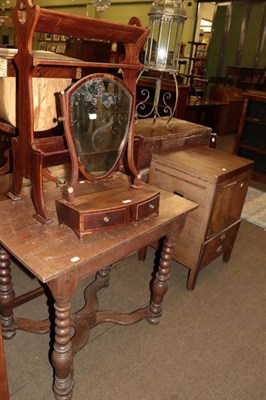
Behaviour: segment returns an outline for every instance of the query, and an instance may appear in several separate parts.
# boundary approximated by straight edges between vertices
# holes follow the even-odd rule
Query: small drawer
[[[209,264],[212,261],[218,257],[231,247],[233,247],[239,227],[241,221],[240,221],[230,227],[226,230],[222,231],[221,233],[205,243],[202,248],[200,260],[200,268],[202,268]]]
[[[159,204],[160,196],[159,192],[156,196],[144,202],[137,205],[136,210],[136,221],[140,220],[149,216],[155,213],[157,213],[158,215],[159,209]]]
[[[84,228],[85,230],[96,229],[100,229],[117,226],[122,225],[126,223],[126,218],[127,214],[126,212],[126,208],[122,208],[115,210],[106,212],[106,211],[102,212],[94,213],[84,216]]]
[[[167,167],[167,166],[152,160],[150,170],[149,179],[149,183],[162,189],[169,191],[169,192],[178,194],[201,205],[205,206],[208,201],[209,195],[209,190],[210,185],[197,177],[192,176],[187,174],[179,169],[171,168]],[[158,154],[156,154],[156,158],[160,159]]]

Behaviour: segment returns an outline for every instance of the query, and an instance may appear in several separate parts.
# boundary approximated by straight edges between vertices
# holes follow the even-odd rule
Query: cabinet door
[[[208,238],[224,229],[235,222],[240,218],[245,199],[249,181],[249,176],[246,176],[241,179],[235,180],[220,187],[218,185],[213,204],[213,209],[211,214],[210,221],[208,226],[207,237]]]

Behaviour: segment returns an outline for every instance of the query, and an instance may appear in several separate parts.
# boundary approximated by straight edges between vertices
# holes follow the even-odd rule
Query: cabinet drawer
[[[150,168],[149,183],[155,186],[159,187],[163,189],[182,196],[187,199],[191,200],[201,205],[205,205],[209,202],[213,195],[214,189],[213,185],[209,185],[209,183],[202,180],[197,177],[192,176],[185,173],[173,167],[171,168],[155,160],[152,160]],[[156,154],[157,158],[160,156]]]
[[[151,215],[155,213],[158,213],[159,209],[159,205],[160,193],[153,198],[149,200],[137,205],[136,210],[136,220],[140,220]]]
[[[106,211],[97,213],[93,213],[89,215],[84,216],[84,229],[99,229],[116,226],[122,225],[126,223],[126,219],[127,215],[126,208],[123,208],[119,209],[107,212]]]
[[[204,267],[234,245],[234,241],[235,241],[240,224],[240,219],[236,224],[223,231],[212,239],[204,243],[202,249],[200,260],[200,268]]]

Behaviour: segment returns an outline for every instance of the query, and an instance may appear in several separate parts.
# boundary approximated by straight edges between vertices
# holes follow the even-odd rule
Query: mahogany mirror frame
[[[84,77],[72,85],[65,91],[60,93],[60,100],[62,116],[66,139],[69,150],[71,162],[71,176],[66,190],[63,195],[66,201],[70,203],[74,203],[74,196],[75,188],[77,185],[79,177],[79,171],[87,179],[91,181],[99,181],[107,179],[110,176],[115,172],[126,150],[127,146],[133,149],[134,141],[134,132],[132,128],[132,125],[134,121],[134,95],[131,90],[125,83],[123,80],[111,74],[103,73],[94,73]],[[74,135],[72,126],[71,101],[72,95],[83,85],[98,78],[107,79],[116,82],[124,88],[127,95],[129,95],[131,102],[129,111],[128,128],[120,144],[117,157],[112,167],[102,175],[98,177],[92,175],[88,173],[79,159],[74,141]],[[134,181],[139,180],[138,171],[131,153],[132,152],[127,152],[127,163],[131,173],[134,178]]]

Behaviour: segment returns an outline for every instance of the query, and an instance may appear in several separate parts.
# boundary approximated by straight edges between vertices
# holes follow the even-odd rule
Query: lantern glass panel
[[[184,19],[175,17],[168,15],[160,14],[158,15],[150,15],[150,33],[146,45],[144,63],[147,68],[159,70],[168,70],[174,71],[178,69],[178,60],[184,23]]]

